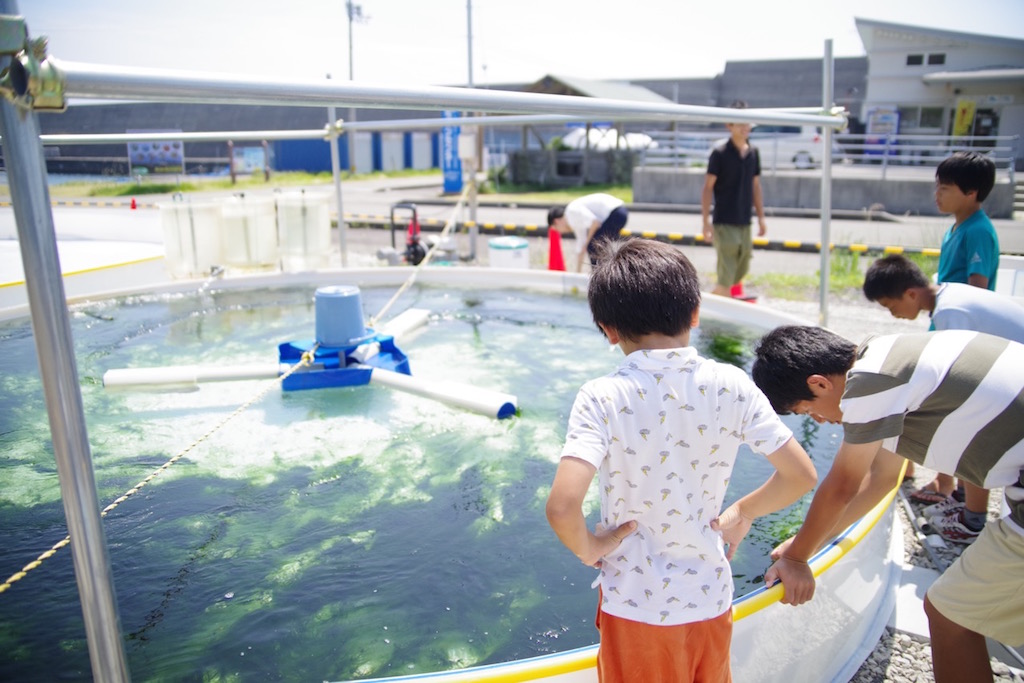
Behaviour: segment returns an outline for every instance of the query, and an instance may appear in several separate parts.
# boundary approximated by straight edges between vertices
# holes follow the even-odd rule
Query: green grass
[[[820,269],[813,274],[785,273],[770,273],[752,274],[747,277],[747,282],[756,287],[767,296],[787,300],[805,300],[817,293],[820,281]],[[860,297],[865,271],[878,257],[872,256],[862,257],[860,253],[846,250],[834,249],[830,258],[830,267],[829,290],[831,294]],[[916,253],[906,253],[906,257],[917,264],[929,279],[937,271],[938,257]]]
[[[211,178],[192,176],[171,177],[164,175],[156,177],[139,176],[135,181],[107,182],[73,182],[50,186],[50,196],[65,197],[117,197],[156,194],[168,194],[176,192],[237,191],[245,189],[328,185],[333,182],[332,172],[313,173],[305,172],[274,172],[267,181],[261,173],[237,176],[237,182],[233,184],[229,176]],[[377,177],[407,177],[436,174],[436,171],[404,170],[385,173],[341,174],[342,181],[371,179]]]

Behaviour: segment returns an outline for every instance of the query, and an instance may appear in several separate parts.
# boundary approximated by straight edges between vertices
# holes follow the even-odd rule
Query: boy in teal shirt
[[[940,212],[952,215],[955,221],[943,236],[937,273],[938,283],[962,283],[994,291],[1000,254],[998,238],[993,225],[981,206],[995,185],[995,165],[987,156],[974,152],[957,152],[941,162],[936,171],[935,200]],[[955,489],[954,477],[940,473],[936,478],[911,495],[913,500],[934,504],[942,503]],[[986,509],[988,495],[981,490],[966,486],[965,494],[972,509]],[[913,466],[907,469],[908,476],[913,473]]]
[[[981,206],[993,188],[995,181],[995,165],[989,158],[976,152],[957,152],[941,162],[936,171],[935,200],[940,212],[953,215],[955,222],[943,236],[938,267],[938,281],[965,283],[994,291],[999,258],[999,241],[993,225]]]

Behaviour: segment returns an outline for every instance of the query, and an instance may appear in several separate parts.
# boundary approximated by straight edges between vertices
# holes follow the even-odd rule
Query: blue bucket
[[[316,340],[321,346],[335,348],[358,345],[373,336],[372,331],[368,333],[363,321],[363,313],[359,287],[344,285],[332,285],[318,288],[315,293],[315,314]]]

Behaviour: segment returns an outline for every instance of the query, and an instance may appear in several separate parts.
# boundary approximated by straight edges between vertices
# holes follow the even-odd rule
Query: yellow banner
[[[972,100],[961,99],[957,102],[952,134],[955,136],[966,136],[972,133],[974,119],[976,111],[976,103]]]

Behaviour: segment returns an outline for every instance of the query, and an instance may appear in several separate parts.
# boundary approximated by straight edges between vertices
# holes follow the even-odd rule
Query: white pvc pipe
[[[191,386],[203,382],[230,381],[257,379],[270,379],[278,377],[281,373],[281,366],[275,362],[258,364],[227,366],[214,366],[204,367],[192,365],[148,368],[136,368],[114,369],[106,371],[103,376],[103,383],[105,388],[173,385],[182,386]]]
[[[593,118],[627,116],[650,119],[764,123],[796,123],[843,128],[846,120],[841,116],[757,109],[739,110],[730,108],[583,97],[566,97],[562,95],[435,86],[383,85],[335,81],[290,79],[277,82],[254,76],[78,63],[51,58],[49,60],[65,77],[65,96],[75,98],[265,105],[308,106],[336,106],[430,110],[458,109],[494,113],[572,115]]]
[[[102,375],[105,388],[128,388],[165,386],[188,387],[204,382],[229,381],[277,378],[285,365],[263,363],[246,365],[202,367],[193,365],[146,368],[110,369]],[[384,386],[430,398],[475,412],[500,419],[514,415],[517,409],[517,398],[512,395],[460,383],[431,381],[367,365],[358,365],[359,369],[371,369],[370,383]]]
[[[441,402],[499,419],[515,415],[517,408],[517,398],[513,395],[453,382],[426,381],[416,377],[369,366],[360,366],[372,370],[370,382],[437,400]]]
[[[424,325],[428,322],[430,311],[425,309],[409,309],[380,325],[377,331],[381,334],[393,336],[396,342],[397,342],[408,335],[412,331]]]

